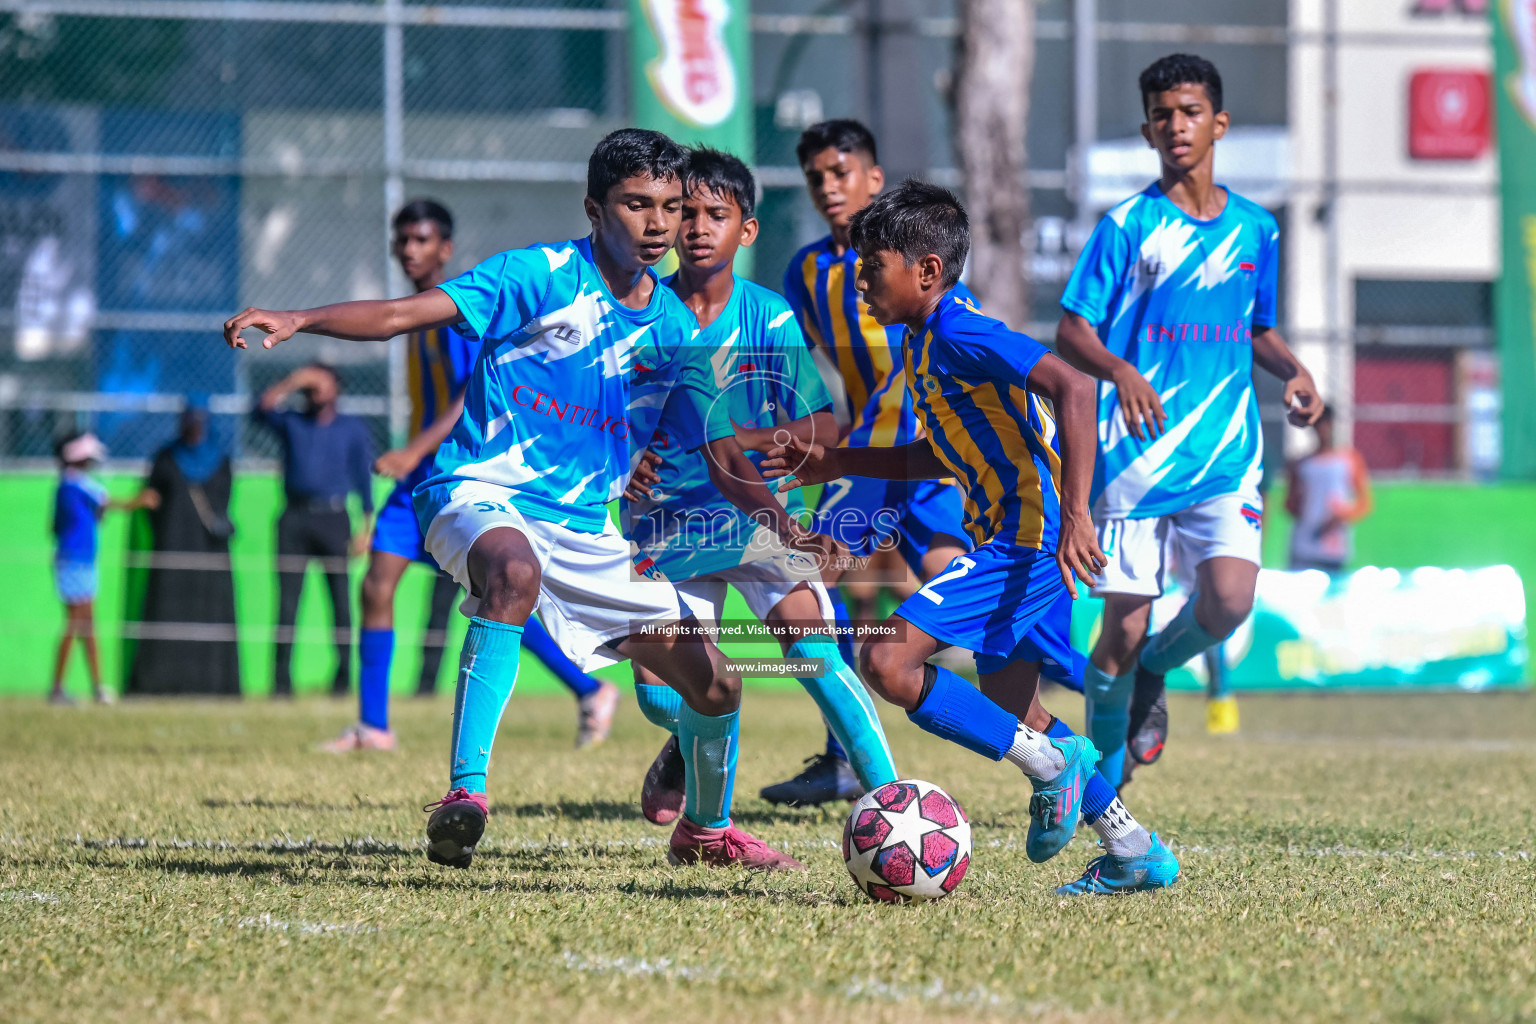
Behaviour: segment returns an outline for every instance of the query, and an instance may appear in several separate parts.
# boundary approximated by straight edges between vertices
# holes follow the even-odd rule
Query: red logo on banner
[[[1414,159],[1470,160],[1483,156],[1491,141],[1490,78],[1485,71],[1458,69],[1417,70],[1411,77],[1409,88],[1409,155]]]

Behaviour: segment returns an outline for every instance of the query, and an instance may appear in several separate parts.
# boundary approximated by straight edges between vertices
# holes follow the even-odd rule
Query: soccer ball
[[[842,850],[846,865],[857,886],[871,898],[883,902],[923,902],[940,898],[957,888],[970,866],[971,828],[960,804],[935,784],[919,780],[903,780],[886,784],[866,794],[855,804],[844,828]]]

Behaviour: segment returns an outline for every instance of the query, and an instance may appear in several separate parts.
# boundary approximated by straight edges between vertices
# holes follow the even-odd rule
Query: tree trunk
[[[1028,319],[1030,299],[1023,238],[1029,225],[1029,196],[1025,186],[1028,101],[1034,55],[1035,17],[1033,0],[960,0],[961,24],[955,88],[956,144],[961,163],[972,234],[969,282],[987,313],[1022,331]]]

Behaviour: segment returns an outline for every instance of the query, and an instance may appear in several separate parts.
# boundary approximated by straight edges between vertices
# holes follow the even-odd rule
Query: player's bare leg
[[[1165,684],[1165,673],[1204,652],[1218,649],[1218,645],[1235,631],[1252,611],[1259,566],[1243,558],[1216,556],[1201,562],[1196,568],[1196,586],[1190,602],[1169,625],[1147,641],[1138,659],[1134,691],[1129,713],[1127,746],[1131,757],[1140,764],[1152,764],[1159,758],[1169,734]]]

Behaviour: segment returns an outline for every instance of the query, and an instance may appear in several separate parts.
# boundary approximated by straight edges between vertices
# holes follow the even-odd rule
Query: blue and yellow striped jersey
[[[1042,400],[1027,391],[1027,375],[1047,350],[1038,342],[981,313],[966,294],[950,290],[917,334],[908,333],[903,348],[906,383],[912,402],[938,456],[955,475],[965,493],[965,528],[974,545],[991,541],[1054,552],[1060,524],[1059,476],[1060,464],[1054,419]]]
[[[899,356],[903,328],[883,328],[870,314],[855,285],[860,262],[852,248],[839,255],[834,252],[830,235],[801,249],[791,261],[784,278],[784,292],[810,345],[823,347],[831,357],[844,384],[847,397],[846,412],[853,429],[868,420],[874,419],[872,444],[882,446],[906,442],[887,439],[911,433],[910,409],[904,422]],[[878,396],[881,403],[872,407],[869,399]]]
[[[411,403],[410,435],[414,436],[431,424],[464,389],[480,345],[448,327],[412,332],[407,337],[407,377]]]

